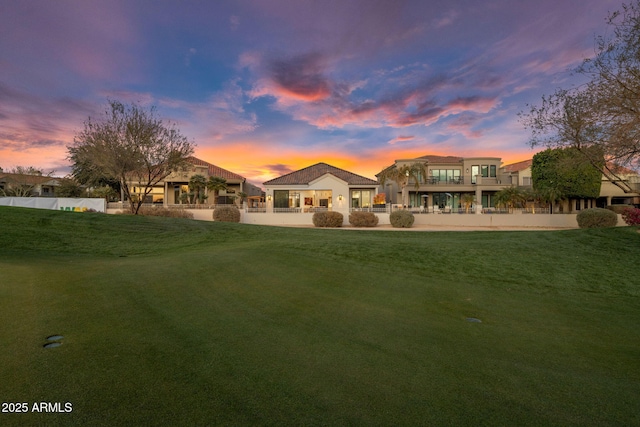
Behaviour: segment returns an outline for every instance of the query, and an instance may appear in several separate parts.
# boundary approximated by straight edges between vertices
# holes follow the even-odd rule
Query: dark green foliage
[[[353,212],[349,215],[349,222],[352,226],[357,227],[374,227],[379,223],[379,218],[374,213],[370,212],[361,212],[357,211]]]
[[[572,148],[557,148],[542,151],[534,155],[531,168],[533,185],[535,190],[542,194],[555,191],[559,199],[576,198],[595,198],[599,197],[602,176],[601,172],[592,165],[587,157],[577,150]],[[595,147],[589,150],[591,159],[597,156],[593,153],[597,149]],[[602,157],[601,163],[605,162]]]
[[[64,178],[59,181],[59,185],[55,190],[55,197],[66,197],[75,198],[84,196],[85,191],[75,180],[71,179]]]
[[[393,227],[398,228],[411,228],[413,224],[415,219],[414,215],[410,212],[405,210],[398,210],[390,213],[390,222]]]
[[[315,227],[341,227],[343,222],[343,215],[338,212],[329,211],[325,212],[317,212],[313,214],[312,221]]]
[[[608,209],[596,208],[584,210],[578,213],[576,217],[578,224],[580,228],[594,228],[615,227],[617,224],[618,218],[616,213]]]
[[[215,208],[213,212],[213,217],[214,221],[227,222],[231,222],[240,223],[240,213],[238,208],[234,206],[221,206]]]

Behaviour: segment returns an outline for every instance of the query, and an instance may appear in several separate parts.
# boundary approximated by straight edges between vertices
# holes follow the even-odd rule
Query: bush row
[[[193,219],[194,217],[192,213],[187,211],[183,209],[168,209],[163,207],[155,206],[151,207],[141,206],[138,212],[139,215],[150,216],[155,216],[175,218],[180,218]]]

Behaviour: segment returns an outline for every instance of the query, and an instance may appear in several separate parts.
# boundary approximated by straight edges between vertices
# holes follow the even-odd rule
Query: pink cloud
[[[416,137],[412,135],[408,136],[404,136],[400,135],[401,136],[398,136],[389,141],[388,140],[388,144],[393,145],[397,143],[400,143],[414,140],[415,138]]]

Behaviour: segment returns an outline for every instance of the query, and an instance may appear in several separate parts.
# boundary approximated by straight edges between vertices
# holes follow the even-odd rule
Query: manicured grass
[[[635,228],[527,232],[404,232],[279,228],[149,217],[113,216],[0,207],[0,397],[7,402],[59,402],[72,404],[72,413],[0,414],[0,425],[532,425],[640,425],[640,280],[636,269],[640,261],[640,235]],[[59,348],[43,349],[46,336],[64,335]]]

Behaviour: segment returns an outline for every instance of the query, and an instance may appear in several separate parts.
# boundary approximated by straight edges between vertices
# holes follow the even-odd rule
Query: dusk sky
[[[621,7],[623,0],[427,0],[407,1],[301,0],[171,1],[113,0],[105,1],[4,1],[0,9],[0,167],[35,166],[62,176],[70,171],[66,149],[89,115],[96,118],[106,108],[108,99],[157,107],[159,117],[176,123],[182,133],[197,144],[195,156],[244,176],[256,184],[317,162],[326,162],[370,178],[397,159],[429,154],[466,156],[483,155],[501,157],[506,164],[528,159],[535,153],[527,144],[530,134],[518,120],[517,113],[556,89],[579,83],[568,71],[594,52],[594,36],[607,33],[606,16]]]

